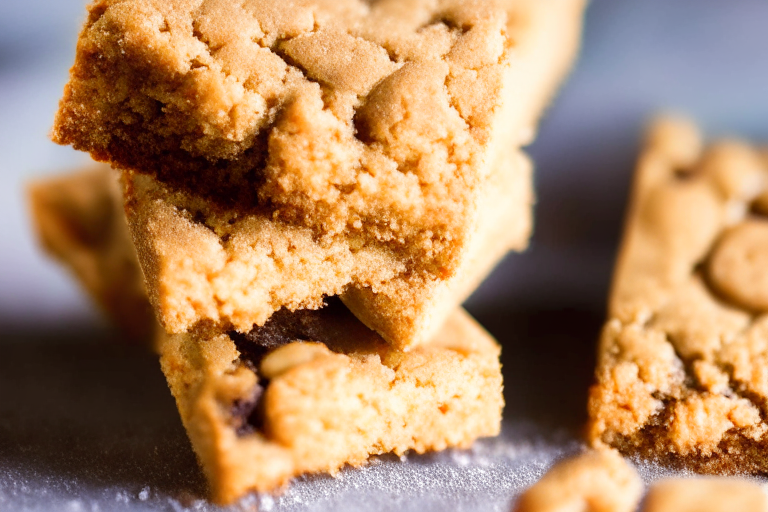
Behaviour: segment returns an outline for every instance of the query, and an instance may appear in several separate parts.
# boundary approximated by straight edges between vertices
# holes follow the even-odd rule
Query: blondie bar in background
[[[610,299],[609,316],[600,341],[596,379],[589,398],[590,436],[593,443],[612,445],[623,452],[711,473],[768,473],[768,424],[765,420],[768,397],[768,218],[768,162],[762,149],[737,140],[721,140],[703,147],[699,132],[690,122],[674,118],[661,118],[651,126],[637,169],[623,243],[619,254]]]

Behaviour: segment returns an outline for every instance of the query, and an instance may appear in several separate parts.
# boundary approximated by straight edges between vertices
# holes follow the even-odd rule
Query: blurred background
[[[509,257],[468,303],[468,309],[503,343],[509,439],[524,420],[534,433],[565,428],[565,436],[546,445],[523,474],[506,478],[510,489],[494,494],[480,484],[471,488],[500,507],[511,498],[511,491],[533,478],[557,450],[575,439],[584,416],[584,401],[630,180],[644,125],[656,111],[672,110],[692,115],[711,137],[733,134],[768,142],[768,0],[593,0],[588,12],[581,60],[543,122],[538,139],[530,149],[536,163],[536,230],[529,251]],[[76,34],[85,15],[84,0],[3,0],[0,4],[0,266],[0,510],[44,510],[54,498],[74,510],[89,510],[108,498],[101,509],[135,508],[145,481],[150,484],[150,498],[184,489],[189,499],[175,497],[173,503],[184,509],[199,496],[201,479],[154,358],[139,351],[102,342],[114,336],[64,270],[41,255],[32,236],[24,196],[25,181],[88,164],[88,156],[51,143],[46,137],[74,55]],[[359,496],[366,486],[336,496]],[[515,466],[499,454],[499,468]],[[446,478],[451,474],[434,480],[435,494]],[[292,492],[311,492],[311,483]]]

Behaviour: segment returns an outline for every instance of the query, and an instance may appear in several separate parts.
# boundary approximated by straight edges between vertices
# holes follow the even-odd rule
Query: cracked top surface
[[[146,131],[164,131],[157,136],[175,137],[165,149],[179,150],[211,160],[234,160],[249,149],[272,154],[272,148],[255,148],[274,141],[255,140],[262,131],[290,131],[291,117],[305,115],[320,116],[340,146],[355,145],[353,153],[372,151],[405,167],[416,143],[449,143],[455,132],[470,132],[479,142],[488,138],[491,112],[496,108],[498,89],[482,90],[482,83],[471,90],[459,90],[456,81],[467,72],[475,79],[487,73],[497,81],[512,41],[507,37],[508,11],[500,2],[489,0],[474,2],[422,0],[418,1],[303,0],[295,1],[246,0],[238,3],[226,0],[106,0],[94,2],[78,45],[78,56],[68,93],[76,94],[91,81],[105,106],[119,107],[124,117],[110,121],[102,112],[81,113],[87,120],[99,115],[103,130],[82,144],[107,152],[125,136],[132,125],[143,124]],[[65,97],[56,134],[64,138],[78,128],[67,125],[67,114],[78,115]],[[410,130],[417,131],[424,141],[393,141],[399,133]],[[98,82],[109,76],[116,80],[108,91],[100,90]],[[398,148],[370,147],[395,142]],[[359,160],[365,155],[351,154]]]
[[[362,228],[371,238],[420,247],[423,256],[449,272],[451,255],[459,245],[475,200],[472,193],[493,162],[497,137],[514,138],[514,119],[503,114],[505,79],[514,52],[525,51],[519,44],[536,25],[529,19],[538,2],[527,0],[377,0],[294,0],[275,2],[268,0],[98,0],[89,7],[89,17],[79,39],[77,56],[53,130],[53,140],[83,149],[122,168],[152,174],[173,187],[246,208],[265,208],[276,218],[305,225],[326,236]],[[548,9],[561,8],[577,27],[582,0],[558,1]],[[565,38],[562,54],[572,55],[577,38]]]
[[[768,304],[765,300],[768,271],[768,221],[762,200],[768,188],[768,160],[762,151],[733,140],[718,141],[702,151],[698,131],[687,122],[671,118],[658,120],[652,128],[638,167],[623,245],[619,256],[610,301],[609,321],[604,330],[599,353],[597,381],[590,398],[593,439],[615,443],[641,444],[647,432],[647,442],[682,456],[710,456],[724,453],[726,443],[752,443],[768,441]],[[768,471],[768,461],[761,461],[761,471]]]

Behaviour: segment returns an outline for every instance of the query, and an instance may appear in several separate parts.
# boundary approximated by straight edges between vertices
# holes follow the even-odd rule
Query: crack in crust
[[[600,341],[597,381],[590,394],[590,438],[596,445],[607,443],[624,451],[704,471],[768,473],[768,459],[759,451],[768,445],[768,335],[768,309],[761,303],[768,271],[762,260],[768,257],[768,221],[754,214],[755,204],[768,188],[768,160],[757,150],[736,141],[720,141],[702,152],[698,131],[684,120],[660,119],[652,126],[637,172],[623,245],[618,261],[610,304],[609,319]]]

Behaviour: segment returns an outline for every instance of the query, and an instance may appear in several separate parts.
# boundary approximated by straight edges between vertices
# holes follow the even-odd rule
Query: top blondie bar
[[[77,57],[53,128],[53,140],[83,149],[121,169],[147,175],[175,191],[203,199],[212,207],[261,217],[311,231],[314,239],[327,246],[340,237],[352,240],[355,250],[373,250],[407,274],[428,281],[447,279],[458,273],[476,227],[488,181],[508,149],[531,141],[539,115],[569,67],[578,46],[584,0],[422,0],[244,1],[99,0],[92,4],[78,44]]]

